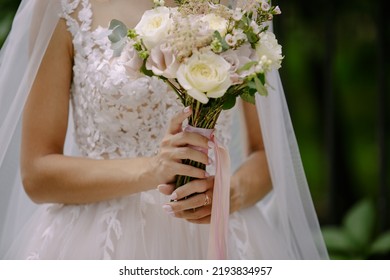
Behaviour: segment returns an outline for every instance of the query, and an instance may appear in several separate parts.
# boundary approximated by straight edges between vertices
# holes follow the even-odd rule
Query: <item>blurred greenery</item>
[[[352,2],[344,0],[335,1],[329,0],[310,1],[304,0],[276,0],[272,3],[279,5],[282,10],[282,15],[275,18],[274,23],[275,32],[283,48],[285,58],[280,71],[293,123],[310,187],[321,224],[327,225],[324,230],[327,243],[334,257],[353,258],[370,258],[388,245],[389,235],[380,235],[378,214],[379,208],[377,204],[379,193],[379,159],[377,115],[378,111],[379,74],[378,55],[378,34],[377,21],[379,1],[356,0]],[[327,148],[326,115],[326,95],[329,88],[334,95],[335,157],[331,163]],[[13,16],[20,1],[14,0],[0,0],[0,46],[10,27]],[[335,171],[335,178],[332,182],[329,175],[331,166]],[[331,188],[337,188],[337,196],[332,198]],[[389,61],[384,61],[387,75],[389,72]],[[387,82],[386,88],[390,89],[390,77],[385,77]],[[383,131],[388,137],[390,130]],[[390,171],[385,179],[389,182]],[[390,38],[387,28],[386,39]]]
[[[375,214],[375,210],[374,203],[370,200],[366,199],[361,201],[350,210],[348,212],[344,218],[341,226],[337,227],[331,226],[324,227],[322,229],[324,237],[331,259],[368,259],[372,258],[377,259],[383,257],[380,257],[390,253],[390,231],[382,234],[376,234],[375,227],[378,222],[377,216]]]
[[[16,12],[16,10],[19,5],[20,1],[18,0],[0,0],[0,46],[2,45],[8,33],[12,23],[13,18]]]

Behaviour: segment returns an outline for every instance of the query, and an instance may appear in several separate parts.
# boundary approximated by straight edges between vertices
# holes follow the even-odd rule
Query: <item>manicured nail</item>
[[[170,200],[174,201],[175,199],[176,201],[178,196],[176,192],[173,192],[170,197]]]
[[[189,113],[190,111],[190,107],[188,106],[189,107],[185,107],[183,111],[185,113]]]
[[[209,158],[208,161],[208,165],[211,165],[213,163],[211,158]]]
[[[163,189],[168,187],[169,186],[165,184],[161,184],[157,186],[157,190],[161,192],[162,192]]]
[[[169,213],[173,213],[173,208],[169,205],[163,205],[162,209],[163,208],[169,215]]]
[[[163,208],[169,216],[174,217],[175,217],[175,213],[173,211],[172,207],[168,205],[164,205]]]
[[[210,141],[208,143],[208,147],[211,149],[215,147],[215,146],[214,142]]]
[[[205,176],[206,178],[210,177],[210,174],[207,172],[205,172]]]

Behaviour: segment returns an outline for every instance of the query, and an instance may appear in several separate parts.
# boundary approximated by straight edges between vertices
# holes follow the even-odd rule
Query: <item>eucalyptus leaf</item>
[[[118,20],[114,19],[110,21],[109,30],[112,30],[112,33],[108,36],[111,42],[115,43],[121,40],[125,37],[127,37],[128,28],[127,27],[124,23]]]
[[[112,49],[114,53],[113,54],[114,57],[116,57],[120,56],[122,52],[124,47],[125,47],[127,40],[125,37],[124,39],[115,43],[112,43],[111,45],[111,49]]]
[[[372,245],[370,249],[370,253],[373,254],[384,254],[390,252],[390,231],[385,233],[380,236],[375,241]]]
[[[115,20],[111,20],[109,27],[109,29],[113,31],[112,32],[108,37],[111,42],[112,43],[111,48],[114,52],[114,56],[119,56],[121,53],[126,44],[127,40],[127,32],[128,30],[126,26],[123,22],[113,19]]]
[[[375,220],[375,210],[373,205],[371,201],[367,200],[363,200],[351,209],[347,214],[344,221],[344,225],[345,229],[348,234],[355,242],[361,246],[368,246],[370,242],[374,232]]]

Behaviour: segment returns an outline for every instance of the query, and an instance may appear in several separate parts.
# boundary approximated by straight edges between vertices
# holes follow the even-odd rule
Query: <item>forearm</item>
[[[265,151],[263,150],[259,150],[252,153],[248,158],[233,175],[231,181],[231,200],[230,213],[252,206],[267,195],[272,188],[272,184],[269,172]]]
[[[24,186],[31,199],[38,203],[52,202],[56,203],[75,204],[91,203],[115,198],[155,188],[159,183],[159,177],[154,172],[151,158],[120,159],[110,160],[98,160],[83,158],[69,157],[61,155],[46,155],[29,162],[27,168],[22,168],[22,176]]]

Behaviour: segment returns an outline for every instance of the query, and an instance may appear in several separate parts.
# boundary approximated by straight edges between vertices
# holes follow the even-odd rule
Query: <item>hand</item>
[[[163,209],[170,215],[177,218],[181,218],[185,219],[189,222],[199,224],[210,224],[214,183],[214,177],[210,177],[206,179],[194,180],[178,188],[174,191],[174,185],[160,185],[158,188],[160,192],[166,195],[170,195],[172,201],[164,205],[163,204]]]
[[[196,178],[207,178],[208,174],[204,170],[188,165],[182,163],[182,160],[187,159],[193,160],[207,165],[209,162],[208,155],[189,147],[189,145],[205,149],[209,149],[209,140],[205,137],[196,133],[186,132],[182,130],[182,124],[192,113],[191,109],[188,107],[181,112],[177,114],[171,119],[169,127],[166,134],[161,143],[159,152],[153,159],[153,169],[160,182],[164,183],[170,183],[174,181],[176,175],[190,176]]]

